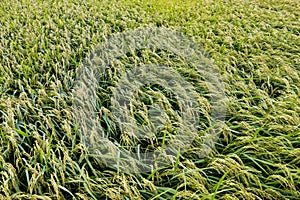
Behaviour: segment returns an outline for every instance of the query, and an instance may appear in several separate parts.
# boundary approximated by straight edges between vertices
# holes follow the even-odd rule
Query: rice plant
[[[297,0],[277,1],[234,1],[125,1],[67,0],[59,1],[3,0],[0,5],[0,199],[274,199],[299,199],[300,179],[300,76],[300,38],[300,5]],[[201,46],[205,56],[213,61],[224,84],[224,91],[229,100],[223,125],[211,151],[205,156],[200,156],[205,142],[202,137],[213,127],[210,121],[211,107],[211,97],[201,75],[193,71],[193,66],[181,56],[157,49],[144,49],[119,56],[98,81],[94,99],[88,99],[94,103],[97,119],[109,141],[119,147],[132,152],[144,152],[163,148],[175,137],[178,130],[188,130],[180,125],[182,116],[174,94],[159,85],[149,84],[139,88],[131,99],[130,117],[135,120],[138,126],[163,124],[158,131],[149,130],[143,140],[136,137],[135,132],[124,131],[115,122],[111,99],[115,89],[122,79],[122,72],[143,64],[162,64],[177,72],[194,88],[199,116],[199,125],[191,145],[170,159],[167,165],[151,169],[142,173],[128,173],[103,162],[103,156],[96,151],[91,151],[83,140],[80,126],[74,116],[74,90],[77,78],[87,57],[110,37],[144,27],[152,27],[168,29],[185,35]],[[148,116],[164,109],[166,114],[152,121]]]

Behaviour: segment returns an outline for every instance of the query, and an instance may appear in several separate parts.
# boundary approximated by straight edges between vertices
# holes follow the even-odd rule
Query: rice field
[[[199,199],[203,200],[224,199],[289,199],[296,200],[300,198],[300,11],[300,5],[297,0],[276,1],[272,0],[243,1],[239,0],[201,1],[154,0],[148,1],[45,0],[2,0],[0,4],[0,199],[84,199]],[[124,33],[129,43],[137,38],[147,40],[137,30],[152,30],[166,41],[172,36],[190,39],[174,42],[182,51],[146,47],[125,52],[117,49],[112,51],[111,41]],[[157,149],[163,153],[160,161],[163,165],[147,167],[141,171],[134,159],[123,159],[115,165],[116,157],[120,158],[115,147],[121,148],[138,156],[146,154]],[[183,138],[178,137],[179,133],[190,134],[189,146],[171,149],[172,157],[162,150],[176,139],[178,145]],[[199,74],[194,63],[188,61],[193,51],[211,64]],[[127,79],[123,79],[124,73],[129,71],[127,75],[147,82],[132,93],[127,93],[127,87],[136,87]],[[104,72],[99,73],[101,62],[108,55],[115,55]],[[217,88],[222,89],[222,100],[220,106],[214,107],[213,101],[220,93],[212,93]],[[175,96],[181,96],[183,100],[194,96],[193,104],[182,109],[183,104]],[[145,66],[153,74],[145,76],[134,70],[138,66]],[[152,83],[156,75],[175,82]],[[195,129],[191,129],[184,119],[197,119]],[[207,147],[206,135],[215,129],[214,136]],[[216,129],[211,116],[218,118],[222,125]],[[89,65],[96,67],[92,73],[81,72]],[[98,127],[106,141],[99,142]],[[210,70],[217,74],[217,78],[209,78]],[[160,129],[142,128],[160,125]],[[76,113],[86,107],[87,113]],[[199,48],[187,52],[190,46]],[[134,33],[134,38],[129,37],[127,33]],[[165,67],[154,69],[152,65]],[[122,166],[133,171],[122,170]]]

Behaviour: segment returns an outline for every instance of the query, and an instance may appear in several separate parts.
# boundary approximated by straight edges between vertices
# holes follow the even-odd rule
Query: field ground
[[[62,1],[2,0],[0,4],[0,199],[178,199],[300,199],[300,193],[300,47],[300,5],[297,0],[275,1],[266,0],[246,1],[236,0],[226,1],[126,1],[66,0]],[[225,86],[225,91],[230,101],[228,105],[225,123],[214,149],[207,157],[199,158],[197,153],[201,147],[201,137],[195,140],[190,148],[172,164],[148,173],[128,174],[103,165],[92,155],[82,143],[72,113],[72,90],[77,73],[86,55],[106,38],[115,34],[136,28],[137,27],[165,27],[183,33],[199,43],[217,66]],[[119,62],[142,62],[147,53],[155,61],[167,60],[170,66],[184,70],[187,65],[177,62],[163,53],[159,57],[143,51],[141,55],[130,55]],[[109,113],[107,100],[109,92],[98,90],[97,100],[102,121],[108,118]],[[146,88],[143,94],[157,93],[168,102],[171,98],[158,88]],[[117,140],[121,133],[106,126],[106,130],[110,137]],[[120,145],[132,144],[136,145],[138,141],[124,135]],[[200,79],[194,79],[187,76],[186,79],[199,89]],[[106,81],[105,89],[112,85],[117,77],[111,76]],[[204,112],[209,113],[209,98],[203,97],[206,105]],[[172,138],[172,133],[166,129],[164,139]],[[204,119],[203,126],[209,129],[209,119]],[[201,129],[198,134],[204,133],[206,129]]]

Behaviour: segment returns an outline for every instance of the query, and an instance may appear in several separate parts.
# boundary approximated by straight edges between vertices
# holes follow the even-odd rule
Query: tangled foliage
[[[277,1],[188,1],[184,2],[170,1],[94,1],[65,0],[63,1],[3,0],[0,7],[0,199],[179,199],[298,199],[300,184],[299,168],[300,164],[300,49],[300,8],[297,0]],[[103,165],[95,155],[90,153],[82,142],[72,112],[72,92],[74,81],[83,61],[91,50],[108,37],[116,33],[144,26],[166,27],[181,32],[197,41],[214,61],[224,82],[227,96],[230,100],[224,127],[212,153],[204,158],[198,158],[202,143],[200,138],[195,140],[190,148],[171,165],[147,173],[135,174],[124,173]],[[176,67],[184,76],[186,64],[178,58],[170,58],[169,52],[163,52],[158,57],[150,52],[143,52],[140,54],[124,56],[114,67],[123,67],[138,60],[145,62],[148,54],[151,62],[168,61],[170,67]],[[118,78],[112,71],[106,79],[107,85],[102,85],[97,92],[100,113],[109,116],[108,106],[109,92],[100,89],[109,89]],[[160,88],[154,86],[142,90],[135,106],[142,106],[142,97],[152,95],[166,100],[162,106],[176,108],[170,103],[173,98]],[[194,84],[203,105],[202,113],[209,111],[209,102],[201,83],[201,77],[193,76],[187,77]],[[136,144],[135,138],[124,137],[119,143],[123,145]],[[204,118],[199,134],[209,128],[209,120]],[[118,130],[110,129],[109,134],[118,139]]]

